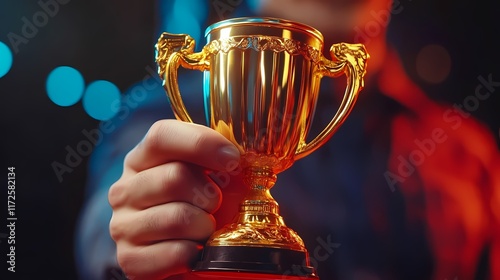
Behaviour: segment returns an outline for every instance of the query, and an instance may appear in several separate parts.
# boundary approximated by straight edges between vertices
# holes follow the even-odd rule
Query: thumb
[[[166,163],[176,161],[180,161],[192,163],[213,170],[227,170],[235,168],[240,158],[240,154],[236,146],[219,133],[212,129],[205,126],[174,120],[161,120],[152,125],[145,137],[136,147],[129,152],[125,159],[125,168],[138,172]]]

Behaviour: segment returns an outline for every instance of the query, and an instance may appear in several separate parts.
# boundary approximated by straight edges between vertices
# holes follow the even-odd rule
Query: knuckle
[[[132,248],[122,248],[118,247],[117,250],[117,261],[122,270],[128,275],[132,275],[136,274],[136,266],[137,268],[141,258],[138,253],[137,250],[133,250]]]
[[[134,150],[133,148],[132,150],[128,151],[124,158],[124,166],[129,166],[131,161],[132,154]]]
[[[109,223],[109,232],[111,237],[114,241],[118,241],[123,239],[126,233],[124,225],[119,220],[116,216],[114,213]]]
[[[161,144],[162,140],[164,137],[167,132],[168,134],[169,128],[170,130],[169,122],[165,120],[160,120],[153,123],[143,140],[144,145],[145,145],[149,147],[155,147]]]
[[[127,201],[129,195],[127,191],[129,189],[130,180],[122,178],[112,184],[108,191],[108,200],[109,204],[113,209],[117,209],[123,206]]]
[[[110,205],[114,210],[124,204],[123,203],[125,199],[125,185],[121,182],[123,181],[116,181],[110,188],[108,192],[108,201]]]

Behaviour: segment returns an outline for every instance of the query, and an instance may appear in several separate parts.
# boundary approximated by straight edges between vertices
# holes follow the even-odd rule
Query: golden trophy
[[[287,279],[295,277],[317,278],[314,268],[310,265],[308,253],[302,240],[296,232],[286,226],[278,210],[278,205],[270,193],[278,174],[288,168],[297,160],[307,156],[328,141],[350,113],[363,86],[366,62],[369,57],[363,45],[342,43],[332,45],[330,49],[331,61],[323,56],[323,35],[312,27],[292,21],[274,18],[247,17],[225,20],[209,26],[205,33],[207,43],[200,52],[194,53],[195,42],[189,35],[163,33],[156,44],[156,59],[166,92],[177,120],[192,122],[182,100],[177,81],[179,66],[204,71],[204,100],[209,126],[226,137],[241,151],[240,165],[248,191],[233,222],[216,231],[206,243],[201,260],[193,267],[195,272],[219,278],[252,279],[253,273],[259,273],[261,279]],[[306,137],[312,123],[322,76],[337,77],[346,74],[347,86],[338,110],[324,130],[307,144]]]

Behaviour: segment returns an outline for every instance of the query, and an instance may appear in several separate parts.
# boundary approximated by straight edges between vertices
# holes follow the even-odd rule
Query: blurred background
[[[156,17],[158,7],[155,1],[105,0],[0,0],[0,104],[2,176],[7,177],[7,167],[15,166],[16,180],[16,269],[43,279],[59,276],[64,279],[76,279],[73,255],[74,226],[84,196],[88,156],[94,146],[92,132],[110,113],[104,108],[118,98],[129,86],[154,72],[154,44],[156,40]],[[473,2],[469,1],[421,1],[401,0],[405,11],[392,16],[389,31],[390,40],[401,53],[405,67],[411,78],[434,99],[460,104],[475,92],[479,76],[487,77],[492,74],[492,80],[500,82],[499,54],[500,44],[496,42],[500,32],[500,24],[495,20],[500,6],[494,1]],[[500,131],[499,113],[500,105],[499,90],[471,113],[489,127],[499,143]],[[8,229],[0,225],[0,269],[2,274],[6,271],[7,237]],[[240,1],[208,0],[211,15],[229,16],[230,8],[220,15],[220,7],[232,7]],[[0,219],[4,222],[7,209],[7,190],[3,187]],[[63,84],[71,94],[66,96],[52,89]]]

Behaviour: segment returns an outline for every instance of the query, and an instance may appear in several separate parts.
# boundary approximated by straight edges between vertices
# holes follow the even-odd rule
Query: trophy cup
[[[300,236],[286,225],[279,214],[278,205],[270,193],[278,174],[291,166],[295,161],[308,155],[326,143],[344,121],[352,109],[362,88],[368,56],[363,45],[342,43],[332,45],[330,49],[332,61],[323,56],[323,36],[318,30],[304,24],[277,18],[251,18],[247,17],[225,20],[209,26],[205,33],[207,43],[200,52],[194,53],[195,42],[189,35],[163,33],[156,44],[156,59],[160,76],[176,118],[183,121],[192,122],[182,100],[177,81],[179,66],[204,71],[204,98],[207,120],[211,128],[219,132],[232,142],[241,151],[240,165],[248,191],[234,220],[212,234],[203,250],[202,258],[194,267],[194,272],[220,278],[229,277],[233,279],[255,279],[254,273],[259,273],[262,279],[288,279],[295,276],[317,279],[314,269],[310,264],[307,250]],[[306,138],[313,119],[322,76],[337,77],[344,74],[347,79],[347,86],[339,108],[329,123],[320,134],[307,144]]]

